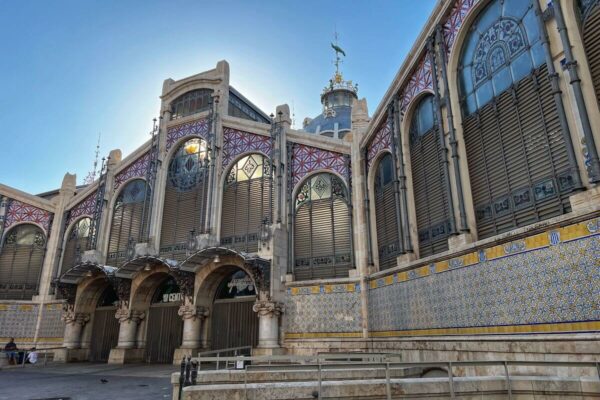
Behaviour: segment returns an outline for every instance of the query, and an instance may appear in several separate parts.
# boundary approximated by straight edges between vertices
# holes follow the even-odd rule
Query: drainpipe
[[[407,253],[412,253],[413,249],[410,235],[407,198],[406,175],[404,165],[403,145],[401,131],[401,123],[399,103],[399,99],[397,95],[394,99],[394,105],[395,103],[394,112],[395,125],[397,128],[397,136],[399,145],[397,151],[399,173],[400,191],[402,206],[402,215],[404,238],[404,248]]]
[[[573,179],[573,190],[583,190],[579,168],[576,159],[575,152],[562,98],[562,93],[559,86],[559,76],[555,68],[549,42],[549,38],[547,29],[542,11],[538,1],[533,1],[535,12],[541,31],[541,41],[545,54],[547,67],[553,95],[559,118],[561,129],[566,146],[567,154],[571,171],[571,175]]]
[[[600,162],[590,122],[581,87],[581,80],[578,75],[577,66],[577,62],[574,58],[571,48],[571,44],[569,39],[560,1],[554,1],[549,5],[554,11],[558,29],[564,51],[566,61],[565,65],[569,71],[570,83],[573,88],[579,115],[582,125],[585,141],[587,146],[590,159],[589,178],[590,183],[596,184],[600,182]],[[539,8],[539,3],[536,8]]]
[[[393,166],[393,173],[392,177],[394,182],[395,212],[397,229],[398,245],[398,250],[399,254],[405,254],[404,241],[403,239],[404,235],[401,218],[400,199],[400,188],[397,168],[398,164],[397,159],[397,152],[396,145],[397,137],[396,133],[397,131],[394,117],[395,109],[395,104],[392,99],[388,107],[388,124],[390,128],[391,143]]]
[[[469,230],[466,215],[462,179],[460,171],[460,167],[457,142],[452,109],[449,95],[450,91],[447,70],[446,49],[444,43],[442,33],[442,26],[438,25],[436,33],[436,38],[438,45],[438,51],[442,76],[444,87],[444,94],[447,117],[447,121],[449,132],[449,140],[451,151],[451,156],[453,161],[454,173],[457,189],[457,195],[459,210],[459,219],[460,223],[459,230],[462,232],[468,232]]]
[[[427,42],[427,45],[430,58],[434,96],[434,105],[438,127],[438,138],[440,146],[440,154],[442,158],[443,166],[443,172],[444,184],[448,199],[448,208],[450,223],[450,234],[457,234],[456,226],[456,222],[453,197],[449,177],[449,167],[448,152],[445,143],[445,137],[442,119],[442,115],[437,77],[436,61],[434,45],[434,37],[430,37]]]

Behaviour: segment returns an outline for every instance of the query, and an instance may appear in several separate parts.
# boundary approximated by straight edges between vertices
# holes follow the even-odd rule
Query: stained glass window
[[[468,115],[476,111],[506,90],[514,83],[519,81],[545,62],[545,58],[538,25],[531,1],[521,0],[496,0],[487,7],[478,17],[474,23],[464,45],[459,72],[464,113]]]
[[[410,131],[411,135],[411,139],[416,140],[421,136],[431,131],[435,124],[436,124],[433,103],[433,95],[428,95],[421,100],[415,110],[412,118]]]
[[[204,179],[209,160],[206,141],[199,138],[194,138],[187,141],[181,145],[173,157],[169,165],[168,174],[169,183],[179,191],[188,191],[192,189]]]
[[[213,91],[209,89],[200,89],[191,91],[179,97],[172,102],[172,114],[171,119],[173,120],[204,111],[209,110],[211,102],[211,96]]]
[[[309,201],[324,200],[332,197],[336,198],[347,199],[347,195],[345,185],[337,176],[327,173],[323,173],[312,177],[306,181],[296,196],[296,208]]]

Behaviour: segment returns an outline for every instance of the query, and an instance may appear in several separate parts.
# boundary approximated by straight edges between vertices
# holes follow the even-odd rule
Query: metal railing
[[[198,357],[195,359],[198,363],[198,369],[200,371],[202,360],[212,357],[209,356],[214,355],[212,358],[217,358],[216,359],[216,364],[215,368],[218,370],[222,359],[228,359],[232,357],[234,358],[242,356],[245,357],[251,355],[252,346],[239,346],[241,347],[236,347],[200,352],[198,353]],[[225,369],[229,369],[229,361],[225,361]],[[228,358],[227,353],[232,353]]]
[[[49,355],[52,355],[52,358],[54,358],[54,351],[64,349],[67,347],[51,347],[49,348],[36,348],[34,352],[38,353],[38,358],[37,362],[32,365],[37,365],[41,364],[46,367]],[[24,368],[29,355],[33,350],[26,350],[22,350],[9,351],[13,354],[13,352],[17,354],[22,353],[22,357],[21,361],[18,365]],[[0,353],[8,357],[7,353],[10,353],[4,350],[0,350]],[[44,362],[40,363],[40,357],[43,353],[43,361]],[[19,354],[18,359],[21,357]]]
[[[244,362],[244,392],[247,399],[247,389],[249,372],[268,371],[313,372],[317,375],[315,381],[317,388],[316,398],[321,399],[323,383],[332,379],[324,379],[323,373],[332,371],[347,372],[366,370],[375,371],[383,371],[385,375],[386,396],[388,400],[392,399],[391,380],[392,371],[405,370],[409,368],[434,369],[446,370],[447,374],[449,395],[452,399],[456,398],[454,376],[454,369],[461,367],[499,367],[503,369],[506,393],[509,399],[513,398],[511,383],[510,367],[583,368],[595,368],[600,381],[600,362],[542,361],[510,361],[506,360],[492,361],[422,362],[395,362],[400,356],[396,354],[375,354],[361,353],[334,354],[319,354],[315,356],[271,356],[249,357],[201,357],[182,361],[182,372],[180,378],[180,392],[182,387],[196,384],[200,362],[214,362],[218,361],[228,363]],[[185,373],[184,363],[188,363],[191,372]],[[194,373],[194,364],[196,369]]]

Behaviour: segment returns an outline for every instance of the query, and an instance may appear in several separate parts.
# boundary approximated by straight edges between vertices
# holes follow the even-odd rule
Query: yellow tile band
[[[332,332],[319,332],[317,333],[285,333],[285,339],[306,339],[329,338],[362,338],[362,332],[338,332],[340,333]]]
[[[600,321],[590,321],[588,322],[554,323],[546,324],[523,325],[478,327],[452,328],[425,329],[394,331],[382,331],[370,332],[370,337],[392,337],[415,336],[453,335],[502,334],[537,333],[551,333],[570,332],[593,331],[600,331]]]

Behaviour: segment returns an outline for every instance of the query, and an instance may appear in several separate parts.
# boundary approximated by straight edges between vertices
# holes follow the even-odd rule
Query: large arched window
[[[6,233],[0,252],[0,299],[9,299],[30,300],[32,296],[38,293],[39,283],[45,252],[46,238],[44,232],[37,226],[30,224],[22,224],[13,228]]]
[[[419,255],[422,257],[445,251],[449,248],[447,241],[451,226],[448,213],[448,198],[444,182],[443,160],[441,153],[443,149],[440,139],[434,110],[433,95],[426,95],[418,104],[412,116],[409,135],[410,139],[410,155],[413,187],[419,244]]]
[[[380,270],[392,267],[396,265],[396,259],[399,249],[399,243],[397,221],[397,210],[396,206],[394,182],[393,177],[394,160],[391,154],[387,153],[382,157],[377,166],[374,184],[375,212],[378,254],[379,256],[379,266]]]
[[[79,220],[74,224],[72,226],[68,234],[63,253],[63,257],[61,269],[61,273],[63,273],[74,266],[81,259],[81,255],[87,250],[91,224],[91,218],[86,217]]]
[[[352,266],[351,219],[349,212],[349,194],[343,181],[335,175],[328,173],[321,173],[311,177],[305,181],[295,199],[294,232],[294,245],[295,279],[300,280],[347,277],[348,271]]]
[[[531,1],[517,0],[494,0],[480,13],[470,29],[462,50],[459,73],[462,104],[464,137],[479,238],[484,238],[541,220],[560,215],[570,210],[568,194],[572,189],[572,178],[564,139],[552,94],[540,36],[540,30]]]
[[[182,118],[186,116],[202,112],[210,109],[212,90],[210,89],[199,89],[188,92],[174,100],[171,105],[172,113],[171,118],[172,120]]]
[[[108,265],[119,266],[126,261],[128,256],[127,251],[132,250],[131,246],[140,241],[141,237],[145,199],[147,187],[145,181],[141,179],[137,179],[131,181],[122,189],[117,198],[114,207],[110,232],[108,254]]]
[[[596,0],[579,0],[581,24],[584,48],[592,77],[592,82],[594,86],[597,100],[600,101],[600,51],[598,51],[598,45],[600,42],[600,1]]]
[[[208,171],[209,159],[206,141],[200,138],[192,138],[181,144],[174,154],[169,164],[164,201],[160,245],[160,254],[179,260],[186,257],[188,243],[192,237],[205,231],[208,193]]]
[[[224,188],[223,195],[221,226],[221,244],[245,252],[258,252],[258,235],[263,224],[270,224],[272,211],[272,173],[269,159],[259,154],[252,154],[242,158],[232,166],[227,176]]]

